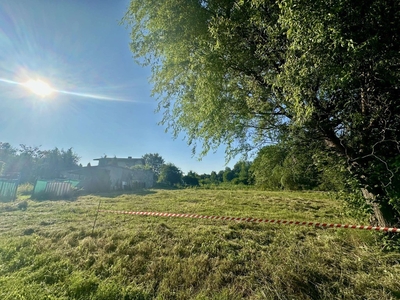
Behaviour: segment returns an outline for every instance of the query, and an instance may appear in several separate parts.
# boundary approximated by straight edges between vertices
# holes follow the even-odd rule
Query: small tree
[[[226,167],[224,172],[223,175],[223,182],[229,182],[233,180],[235,176],[234,170],[233,172],[229,167]]]
[[[150,167],[150,169],[154,172],[155,176],[155,181],[157,181],[160,175],[161,169],[165,162],[163,158],[157,153],[148,153],[142,156],[145,162],[145,165]]]
[[[191,186],[199,186],[199,181],[198,176],[195,172],[191,171],[189,171],[187,175],[183,176],[183,181],[186,185]]]
[[[161,166],[160,173],[158,180],[159,183],[162,183],[167,184],[171,186],[182,183],[182,171],[172,163],[168,163]]]
[[[220,170],[217,174],[217,178],[219,182],[223,182],[223,178],[224,170]]]
[[[210,183],[214,184],[218,184],[219,182],[217,173],[214,171],[212,171],[210,175]]]
[[[249,171],[251,164],[250,162],[246,161],[238,161],[234,166],[233,170],[236,183],[246,184],[245,185],[252,183],[251,182],[249,172]]]

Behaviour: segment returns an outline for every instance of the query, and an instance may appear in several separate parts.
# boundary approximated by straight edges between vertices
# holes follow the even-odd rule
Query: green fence
[[[33,197],[49,196],[54,197],[67,197],[71,196],[74,190],[76,189],[80,182],[72,180],[37,180],[34,189],[33,193]]]
[[[18,180],[0,179],[0,201],[4,202],[8,201],[12,201],[15,200],[18,186]]]

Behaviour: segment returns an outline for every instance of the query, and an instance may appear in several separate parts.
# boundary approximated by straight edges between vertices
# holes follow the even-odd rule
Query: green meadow
[[[11,203],[0,203],[0,299],[232,299],[396,299],[400,297],[400,253],[384,245],[381,233],[347,229],[325,229],[309,227],[197,219],[138,216],[97,213],[97,208],[114,210],[167,212],[195,214],[360,224],[367,224],[367,220],[357,219],[350,216],[344,204],[328,193],[308,192],[270,192],[250,190],[224,190],[182,189],[178,190],[152,190],[123,194],[84,195],[69,200],[37,201],[21,198]]]

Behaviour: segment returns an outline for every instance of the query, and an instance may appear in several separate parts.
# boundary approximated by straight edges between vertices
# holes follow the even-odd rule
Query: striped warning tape
[[[152,216],[175,217],[189,218],[206,219],[222,220],[237,221],[241,221],[259,223],[286,224],[284,225],[302,225],[319,227],[332,228],[343,228],[356,229],[369,230],[391,232],[395,232],[400,233],[400,229],[396,228],[355,225],[341,224],[332,224],[316,222],[302,222],[296,221],[260,219],[254,218],[231,217],[215,216],[209,216],[193,214],[161,213],[163,212],[145,212],[125,211],[103,210],[97,210],[100,212],[122,214]]]

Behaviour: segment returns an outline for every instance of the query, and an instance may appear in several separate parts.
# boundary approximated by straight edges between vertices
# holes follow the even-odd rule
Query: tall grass
[[[224,221],[119,215],[99,213],[93,234],[92,230],[98,203],[102,209],[188,213],[283,219],[345,223],[356,222],[346,212],[341,202],[333,200],[328,194],[278,192],[211,190],[190,189],[186,190],[158,190],[120,195],[112,194],[79,196],[75,201],[28,201],[27,210],[8,210],[0,203],[0,299],[263,299],[392,299],[400,297],[400,253],[383,250],[379,233],[340,229],[325,229],[265,224],[239,223]]]

